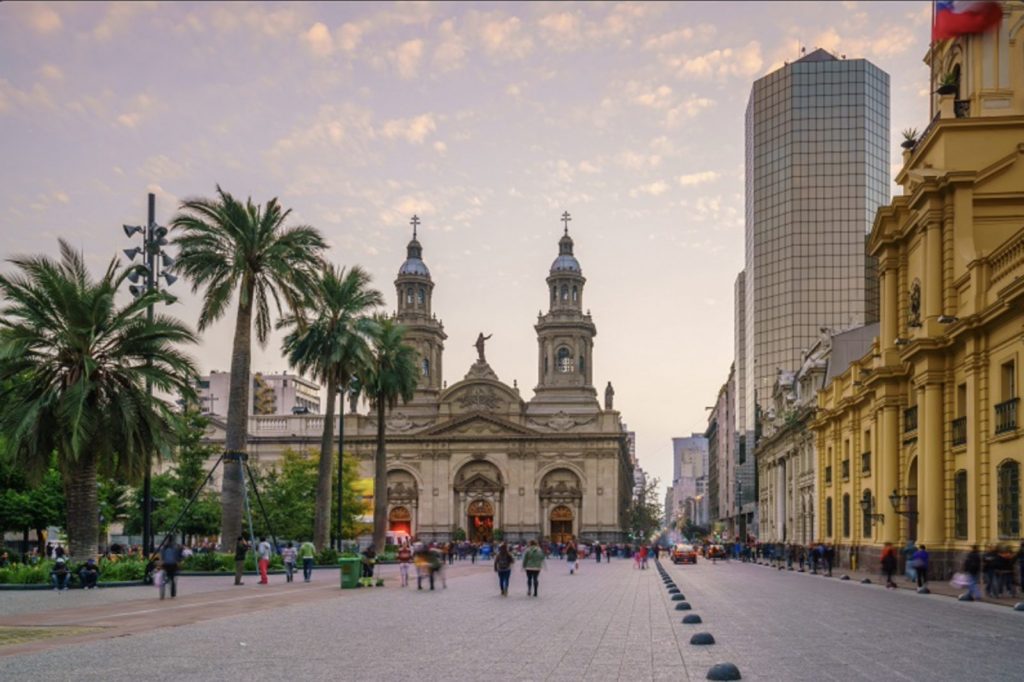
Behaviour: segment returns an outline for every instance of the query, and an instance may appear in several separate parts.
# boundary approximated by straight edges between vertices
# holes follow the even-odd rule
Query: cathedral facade
[[[395,317],[407,330],[406,341],[418,351],[420,376],[414,399],[391,410],[386,418],[388,529],[425,540],[447,540],[462,531],[472,540],[549,538],[553,540],[620,541],[626,538],[625,517],[632,491],[632,469],[620,413],[614,410],[612,384],[606,385],[603,407],[593,384],[595,323],[583,307],[585,280],[566,227],[547,278],[548,312],[536,318],[538,381],[532,398],[525,400],[518,387],[504,384],[486,361],[484,334],[477,336],[478,357],[461,380],[447,387],[442,378],[446,334],[432,307],[433,281],[415,231],[395,281],[398,305]],[[248,453],[265,466],[287,448],[300,449],[300,431],[307,447],[318,435],[323,421],[320,415],[296,415],[272,418],[252,417]],[[363,477],[373,478],[377,427],[375,411],[358,412],[354,403],[343,418],[345,455],[358,457]]]

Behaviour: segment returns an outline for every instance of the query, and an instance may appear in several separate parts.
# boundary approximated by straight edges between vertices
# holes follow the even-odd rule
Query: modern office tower
[[[745,403],[738,435],[746,441],[738,446],[752,457],[758,412],[770,407],[772,385],[779,369],[793,370],[799,366],[802,352],[818,340],[822,328],[846,329],[875,321],[878,306],[867,299],[878,294],[866,285],[867,275],[875,269],[866,257],[865,236],[871,227],[877,208],[889,201],[889,75],[864,59],[841,59],[820,48],[754,82],[746,111],[746,237],[742,300],[745,336],[738,391]]]

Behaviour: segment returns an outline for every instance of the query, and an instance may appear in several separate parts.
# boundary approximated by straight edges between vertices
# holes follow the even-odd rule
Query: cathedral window
[[[406,303],[412,306],[414,299],[414,291],[412,287],[408,287],[406,291]]]
[[[581,354],[579,358],[579,369],[580,373],[585,373],[586,369],[585,359],[584,355]]]
[[[421,365],[422,376],[428,378],[429,378],[430,374],[430,361],[427,359],[423,359]]]
[[[561,287],[561,299],[563,302],[568,301],[569,297],[569,291],[568,286],[563,284]]]
[[[423,287],[419,287],[417,295],[417,301],[420,306],[423,306],[425,303],[425,290]]]
[[[573,373],[575,369],[574,365],[574,361],[571,355],[571,351],[566,347],[561,347],[557,352],[557,361],[556,365],[558,373]]]
[[[557,287],[553,286],[551,288],[551,302],[554,303],[557,301]]]
[[[572,300],[574,303],[578,302],[578,288],[577,286],[573,286],[572,291]]]

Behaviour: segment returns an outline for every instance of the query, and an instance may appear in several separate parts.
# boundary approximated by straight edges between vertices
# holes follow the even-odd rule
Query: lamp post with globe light
[[[134,262],[137,256],[143,256],[140,264],[132,266],[132,271],[128,276],[130,293],[136,298],[151,290],[159,290],[159,277],[163,277],[166,286],[171,286],[178,278],[169,271],[175,261],[162,249],[168,244],[167,235],[167,228],[156,224],[155,215],[155,194],[148,193],[148,220],[146,226],[123,225],[123,229],[128,239],[140,234],[143,245],[122,250],[126,257]],[[146,453],[146,460],[143,485],[143,552],[147,557],[153,552],[152,535],[152,507],[153,503],[151,485],[152,453]],[[152,302],[147,308],[147,320],[151,325],[154,320],[154,308]],[[151,381],[147,379],[146,384],[148,396],[152,397],[153,390]],[[164,296],[167,304],[175,303],[176,299],[169,294]]]

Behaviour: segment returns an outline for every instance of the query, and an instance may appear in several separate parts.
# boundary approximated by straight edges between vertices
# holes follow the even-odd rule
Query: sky
[[[61,236],[83,251],[96,273],[129,243],[119,226],[145,222],[147,191],[157,196],[157,222],[168,223],[182,198],[213,195],[216,186],[262,203],[276,196],[292,211],[291,223],[315,225],[325,235],[333,263],[366,267],[394,310],[394,278],[411,235],[410,217],[421,216],[420,240],[435,282],[433,308],[447,328],[444,380],[460,381],[474,360],[477,332],[491,334],[487,358],[503,382],[517,380],[527,400],[537,382],[535,316],[547,303],[545,278],[557,251],[563,210],[572,213],[570,228],[587,283],[583,303],[596,322],[593,381],[600,394],[609,379],[616,389],[615,405],[636,435],[640,464],[664,484],[671,480],[671,438],[701,431],[733,358],[733,282],[743,266],[743,115],[752,82],[816,47],[871,61],[891,75],[892,167],[899,163],[900,130],[928,124],[926,49],[931,5],[921,2],[515,3],[0,3],[0,258],[55,251]],[[229,369],[231,315],[205,332],[194,355],[203,371]],[[168,311],[195,325],[200,299],[181,281],[171,289],[181,300]],[[253,370],[286,370],[277,336],[254,354]]]

